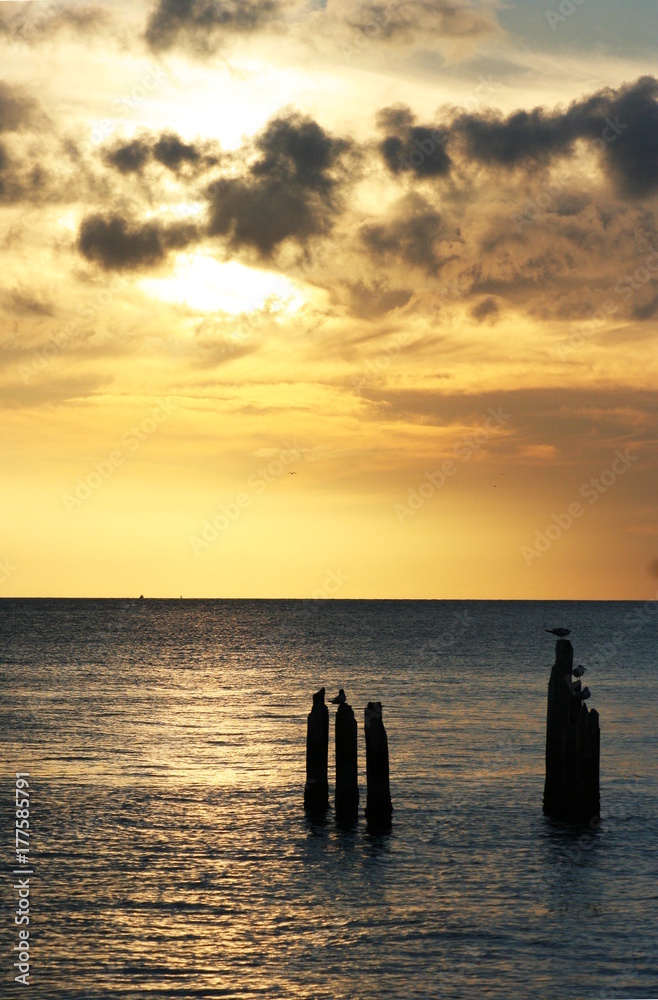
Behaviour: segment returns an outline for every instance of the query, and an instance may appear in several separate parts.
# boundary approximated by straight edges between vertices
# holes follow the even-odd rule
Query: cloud
[[[347,292],[347,302],[351,314],[362,319],[377,319],[407,304],[413,295],[413,290],[405,288],[390,288],[387,281],[375,279],[370,282],[360,279],[356,281],[345,281],[333,292],[339,301],[344,297],[336,292]]]
[[[67,33],[82,37],[106,31],[110,20],[107,10],[100,6],[90,5],[73,7],[57,2],[53,3],[31,3],[21,4],[19,12],[13,15],[11,11],[0,9],[0,35],[5,35],[13,40],[29,44],[37,44],[51,39],[61,33]]]
[[[46,298],[41,296],[34,291],[24,286],[20,286],[10,290],[3,296],[9,309],[13,314],[21,316],[54,316],[56,310],[53,302]]]
[[[0,80],[0,132],[12,132],[17,131],[31,124],[35,120],[36,103],[31,97],[18,88],[9,85]]]
[[[151,155],[150,146],[142,140],[135,139],[127,143],[122,143],[104,153],[104,158],[108,164],[114,167],[122,173],[128,173],[140,171]]]
[[[544,167],[556,159],[574,155],[578,140],[588,141],[600,157],[605,170],[621,194],[633,199],[654,194],[658,189],[658,79],[646,76],[616,89],[607,88],[571,104],[567,110],[548,111],[540,107],[529,111],[519,110],[505,117],[494,111],[455,114],[443,127],[450,130],[449,146],[461,143],[467,157],[482,164],[494,164],[507,169]]]
[[[487,297],[476,305],[471,310],[471,315],[479,322],[489,319],[497,319],[499,312],[499,305],[493,297]]]
[[[327,7],[334,17],[343,19],[354,32],[373,40],[407,43],[433,38],[466,41],[478,40],[500,32],[500,28],[495,18],[492,5],[481,3],[476,5],[458,0],[415,0],[408,2],[401,0],[371,0],[355,4],[353,0],[338,0]]]
[[[419,178],[431,178],[445,176],[449,173],[452,163],[444,145],[445,135],[434,128],[415,124],[415,118],[409,108],[403,105],[397,105],[381,110],[377,116],[377,126],[387,134],[380,144],[379,149],[391,173],[396,174],[406,171],[411,171]]]
[[[349,142],[332,136],[311,119],[295,113],[272,119],[255,140],[254,147],[258,155],[243,176],[221,178],[209,186],[207,192],[210,203],[209,234],[227,237],[231,248],[252,247],[263,257],[270,257],[276,248],[290,238],[304,248],[311,237],[327,233],[340,207],[339,184],[342,177],[342,158],[352,146]],[[247,153],[244,149],[238,156],[242,160]]]
[[[183,164],[197,164],[201,158],[201,153],[194,145],[185,143],[173,133],[168,132],[162,134],[153,147],[153,155],[156,160],[174,172],[178,171]]]
[[[141,171],[148,162],[154,160],[174,173],[179,173],[188,168],[193,171],[215,165],[219,162],[219,153],[215,143],[203,142],[198,144],[186,143],[173,132],[163,132],[158,138],[145,134],[126,142],[121,141],[103,152],[104,161],[122,173],[127,174]]]
[[[14,203],[29,201],[41,205],[47,202],[60,202],[79,199],[91,178],[81,150],[69,136],[63,137],[41,106],[29,93],[0,81],[0,131],[2,138],[0,145],[0,203]]]
[[[149,15],[144,35],[147,44],[155,51],[160,52],[179,47],[198,55],[208,54],[218,47],[226,36],[251,33],[266,25],[278,17],[282,11],[282,0],[158,0]]]
[[[609,91],[609,113],[606,117],[618,119],[625,128],[618,141],[610,143],[606,148],[606,166],[621,192],[633,199],[655,194],[658,190],[658,79],[646,75],[634,83],[621,88],[617,92]]]
[[[576,464],[592,461],[596,453],[607,457],[616,447],[652,445],[655,437],[654,428],[658,405],[655,393],[648,389],[618,385],[607,388],[590,388],[586,386],[543,387],[537,386],[467,393],[369,384],[361,390],[362,398],[370,400],[375,411],[385,419],[443,427],[478,426],[489,412],[502,410],[509,417],[503,434],[495,439],[495,449],[516,455],[530,446],[551,446],[557,450],[555,463]],[[494,446],[493,440],[486,447]]]
[[[508,171],[521,170],[527,173],[541,173],[558,160],[573,158],[579,151],[579,143],[589,143],[590,154],[598,158],[606,174],[622,197],[637,199],[653,196],[658,190],[658,79],[646,76],[616,89],[607,88],[571,103],[567,109],[520,109],[506,116],[491,108],[469,113],[449,107],[442,109],[435,124],[419,125],[410,109],[402,104],[382,109],[377,116],[377,126],[387,134],[378,147],[389,170],[394,175],[409,173],[420,179],[455,176],[454,163],[467,170],[470,166]]]
[[[116,214],[105,216],[93,213],[82,222],[77,241],[78,249],[85,258],[99,264],[104,270],[127,270],[153,266],[161,262],[171,249],[182,249],[197,237],[196,227],[185,224],[164,225],[157,222],[133,223]]]
[[[32,383],[22,384],[23,383],[6,384],[2,386],[3,407],[10,409],[36,409],[45,406],[55,406],[85,399],[92,397],[112,381],[106,376],[89,374],[85,376],[73,376],[61,378],[48,378],[42,377]]]
[[[439,270],[440,264],[436,249],[436,243],[443,233],[442,217],[426,200],[416,195],[411,195],[399,203],[395,214],[391,220],[383,223],[367,223],[362,226],[360,233],[361,241],[374,256],[386,259],[401,259],[411,266],[418,267],[433,274]]]

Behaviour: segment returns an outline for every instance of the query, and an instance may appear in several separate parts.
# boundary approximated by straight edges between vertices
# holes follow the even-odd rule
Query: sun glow
[[[177,258],[172,277],[142,279],[141,286],[147,294],[173,304],[185,305],[192,309],[205,312],[221,312],[233,315],[252,312],[267,307],[274,313],[290,314],[299,310],[304,303],[304,297],[300,291],[290,280],[279,274],[248,267],[234,261],[222,263],[209,256],[198,254],[183,254]]]

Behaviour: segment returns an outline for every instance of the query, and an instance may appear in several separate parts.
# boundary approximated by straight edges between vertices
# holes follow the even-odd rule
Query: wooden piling
[[[338,822],[350,824],[357,820],[359,799],[357,757],[357,725],[353,710],[349,704],[343,703],[338,706],[335,724],[336,777],[335,796],[336,818]]]
[[[306,773],[306,782],[304,792],[304,807],[311,812],[322,812],[328,808],[328,743],[329,721],[328,709],[324,702],[325,689],[323,686],[313,697],[313,707],[307,718]]]
[[[393,807],[391,801],[389,781],[389,760],[387,735],[383,723],[381,702],[369,702],[364,712],[366,751],[367,792],[366,817],[369,829],[374,832],[380,832],[391,827]]]
[[[556,643],[556,659],[552,669],[548,688],[546,744],[546,763],[543,812],[553,818],[577,821],[590,821],[600,814],[599,774],[600,742],[599,717],[596,710],[589,711],[585,703],[572,690],[573,647],[567,639],[559,639]]]

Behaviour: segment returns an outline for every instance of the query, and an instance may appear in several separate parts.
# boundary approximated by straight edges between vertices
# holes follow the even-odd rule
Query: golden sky
[[[462,2],[458,0],[161,0],[79,4],[0,2],[0,381],[2,396],[2,520],[0,596],[107,596],[650,599],[657,595],[656,453],[658,286],[658,80],[655,74],[656,5],[648,0]]]

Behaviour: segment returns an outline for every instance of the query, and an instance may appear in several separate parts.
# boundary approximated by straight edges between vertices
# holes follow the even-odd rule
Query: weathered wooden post
[[[544,813],[554,818],[581,821],[589,821],[598,816],[600,809],[599,776],[600,742],[599,718],[597,710],[589,711],[579,689],[575,690],[573,682],[573,647],[568,640],[561,638],[556,643],[556,658],[552,669],[548,687],[545,782],[543,808]]]
[[[381,702],[368,702],[364,715],[365,723],[367,788],[367,803],[365,813],[369,829],[374,832],[386,830],[391,826],[393,808],[391,801],[389,781],[389,761],[387,736],[383,723]]]
[[[304,793],[304,807],[312,812],[322,812],[328,808],[328,738],[329,724],[328,709],[324,702],[325,690],[323,686],[313,697],[313,707],[307,718],[306,773],[306,781]]]
[[[344,702],[338,705],[335,724],[336,779],[335,798],[336,819],[340,823],[350,824],[357,820],[359,799],[357,757],[357,723],[351,706]]]

